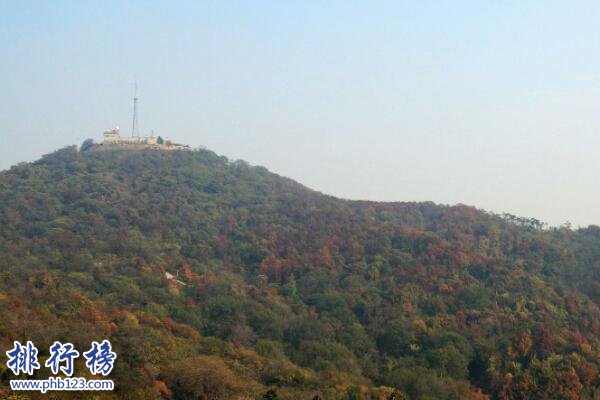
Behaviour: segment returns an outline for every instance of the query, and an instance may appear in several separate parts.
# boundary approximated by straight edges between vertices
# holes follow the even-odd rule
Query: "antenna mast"
[[[135,82],[134,88],[133,109],[133,115],[132,134],[131,132],[132,137],[135,136],[139,136],[138,112],[138,107],[137,86],[137,82]]]

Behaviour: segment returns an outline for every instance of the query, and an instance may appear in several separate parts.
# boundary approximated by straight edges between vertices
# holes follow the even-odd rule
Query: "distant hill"
[[[133,399],[550,399],[597,399],[600,395],[598,371],[600,364],[600,227],[545,229],[538,221],[490,214],[468,206],[442,206],[431,203],[385,203],[343,200],[315,192],[293,181],[241,161],[232,162],[209,151],[165,152],[158,150],[82,152],[70,146],[29,164],[20,164],[0,174],[0,350],[10,350],[13,340],[31,340],[39,347],[42,360],[53,341],[70,341],[81,350],[93,340],[110,339],[118,356],[112,376],[118,388],[111,394],[98,393],[96,398]],[[12,376],[3,362],[0,366],[0,397],[9,397],[8,381]],[[75,392],[61,398],[88,398]],[[86,372],[79,359],[75,372]],[[49,376],[42,367],[35,378]]]

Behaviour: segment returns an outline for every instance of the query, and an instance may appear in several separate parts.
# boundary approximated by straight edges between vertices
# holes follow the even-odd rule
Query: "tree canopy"
[[[598,371],[600,364],[600,228],[548,228],[537,220],[488,213],[465,205],[443,206],[430,203],[390,203],[340,200],[308,189],[300,184],[244,162],[233,162],[210,151],[82,151],[70,146],[29,164],[20,164],[0,174],[0,348],[9,350],[13,340],[34,341],[44,359],[53,340],[69,341],[82,350],[93,340],[110,339],[118,358],[111,376],[117,386],[114,393],[97,393],[97,398],[160,399],[513,399],[596,399],[600,394]],[[8,397],[10,373],[0,364],[0,397]],[[63,398],[86,398],[73,391]],[[41,379],[49,373],[41,370],[34,376]],[[85,369],[76,363],[76,373]]]

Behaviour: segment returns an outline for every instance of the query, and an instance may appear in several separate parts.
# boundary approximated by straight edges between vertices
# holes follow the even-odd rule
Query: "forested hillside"
[[[293,181],[242,162],[232,162],[209,151],[178,152],[146,151],[80,151],[70,146],[30,164],[22,164],[0,173],[0,349],[3,356],[15,341],[32,341],[39,347],[42,363],[53,341],[71,342],[81,350],[93,340],[110,339],[118,358],[111,376],[117,386],[114,393],[95,393],[93,398],[136,399],[522,399],[600,399],[598,372],[600,365],[600,228],[544,228],[538,221],[486,213],[468,206],[443,207],[432,203],[384,203],[341,200],[312,191]],[[38,398],[24,392],[17,397],[7,387],[12,375],[3,361],[0,365],[0,398]],[[91,398],[89,393],[66,392],[42,398]],[[76,376],[86,376],[82,360],[76,361]],[[34,377],[47,377],[49,371],[42,368]]]

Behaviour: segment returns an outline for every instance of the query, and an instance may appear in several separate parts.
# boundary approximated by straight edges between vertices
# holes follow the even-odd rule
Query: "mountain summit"
[[[96,398],[171,399],[595,399],[599,395],[600,331],[600,227],[546,229],[537,220],[495,215],[465,206],[442,206],[431,203],[385,203],[343,200],[315,192],[293,181],[241,161],[232,162],[209,151],[82,151],[70,146],[29,164],[20,164],[0,174],[0,348],[10,349],[13,340],[33,340],[39,347],[41,360],[48,357],[47,349],[56,339],[83,348],[93,340],[110,339],[118,356],[112,376],[116,391]],[[7,369],[0,365],[0,396],[9,397]],[[35,378],[47,377],[41,369]]]

